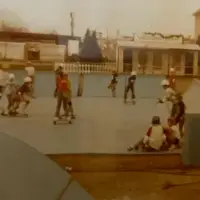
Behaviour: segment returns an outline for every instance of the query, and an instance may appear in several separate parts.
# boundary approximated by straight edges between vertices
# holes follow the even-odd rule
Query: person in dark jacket
[[[112,78],[108,87],[109,90],[110,88],[112,92],[112,96],[115,97],[116,97],[116,88],[118,81],[117,82],[118,73],[115,71],[113,71],[112,74]]]
[[[131,74],[128,79],[128,82],[125,88],[124,99],[125,104],[127,101],[128,92],[131,91],[131,97],[133,102],[135,102],[135,86],[136,76],[136,72],[134,71],[132,71]]]

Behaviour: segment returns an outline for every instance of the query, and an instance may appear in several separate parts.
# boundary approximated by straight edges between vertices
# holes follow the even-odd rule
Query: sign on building
[[[40,47],[40,60],[47,61],[64,61],[65,54],[66,50],[66,46],[64,45],[48,44],[42,44],[41,42]]]

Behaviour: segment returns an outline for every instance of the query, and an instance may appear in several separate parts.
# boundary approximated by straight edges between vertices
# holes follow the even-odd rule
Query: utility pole
[[[74,36],[74,29],[75,25],[74,20],[74,13],[72,12],[70,12],[70,20],[71,32],[71,36]]]

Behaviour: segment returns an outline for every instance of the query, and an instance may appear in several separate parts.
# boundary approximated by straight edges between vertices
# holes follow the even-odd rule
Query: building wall
[[[200,14],[199,14],[195,16],[195,39],[199,38],[197,37],[200,36]]]

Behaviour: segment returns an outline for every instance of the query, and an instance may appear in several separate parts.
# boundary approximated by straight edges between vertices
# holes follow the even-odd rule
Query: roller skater
[[[175,95],[173,99],[173,104],[170,117],[169,120],[169,124],[177,126],[179,130],[180,134],[180,135],[182,138],[184,134],[184,130],[185,114],[186,107],[184,102],[183,101],[182,95],[179,93]]]
[[[168,107],[169,112],[171,112],[173,99],[174,95],[176,95],[176,93],[170,86],[170,84],[168,80],[164,79],[161,83],[161,85],[165,91],[165,96],[162,98],[158,98],[157,104],[158,103],[166,103],[167,109]]]
[[[170,68],[168,79],[170,85],[170,89],[171,87],[175,92],[176,90],[176,82],[175,73],[175,69],[174,68]]]
[[[56,111],[53,122],[55,124],[61,119],[66,118],[67,122],[71,124],[72,123],[72,119],[70,115],[69,114],[69,107],[68,109],[71,94],[70,87],[69,89],[68,73],[66,72],[61,72],[59,78],[58,83],[57,81],[57,86],[56,91],[57,89],[57,102]],[[63,105],[64,113],[65,114],[61,116],[60,114],[60,110],[62,105]]]
[[[132,94],[131,95],[131,96],[133,104],[135,104],[135,86],[136,76],[136,72],[134,71],[132,71],[131,74],[128,79],[128,83],[126,87],[125,88],[124,99],[124,103],[127,103],[127,96],[130,89]]]
[[[28,61],[27,64],[26,68],[25,66],[25,70],[27,73],[27,77],[30,77],[32,81],[31,90],[32,88],[32,96],[34,96],[34,91],[35,77],[35,69],[31,61]]]
[[[8,82],[9,78],[9,74],[6,69],[7,68],[3,67],[0,69],[0,100],[2,98],[5,87],[7,82]]]
[[[113,71],[112,74],[112,78],[110,83],[108,87],[108,89],[111,89],[112,93],[112,97],[116,97],[116,88],[118,81],[117,82],[118,73],[115,71]]]
[[[30,105],[32,97],[32,79],[29,77],[25,77],[24,79],[24,83],[17,89],[15,97],[12,100],[12,108],[10,110],[9,115],[14,116],[19,115],[23,116],[28,117],[28,114],[26,112],[28,106]],[[19,109],[20,105],[22,106],[19,113],[17,110]]]
[[[1,114],[3,116],[7,116],[11,109],[12,105],[12,101],[13,97],[16,93],[17,87],[15,83],[15,75],[13,74],[9,74],[9,79],[5,87],[5,89],[4,93],[7,99],[7,105],[5,105],[5,108]]]

